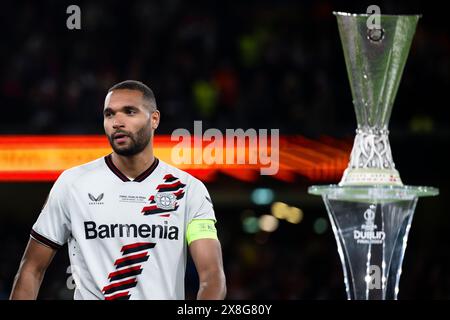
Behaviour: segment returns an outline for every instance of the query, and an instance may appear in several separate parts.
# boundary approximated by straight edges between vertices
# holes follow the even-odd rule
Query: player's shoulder
[[[203,184],[203,182],[189,173],[170,164],[161,160],[159,160],[159,164],[161,165],[161,169],[164,176],[169,176],[170,178],[170,174],[173,178],[178,178],[181,182],[189,186],[190,185],[194,184],[195,185],[199,184]]]
[[[59,183],[71,184],[75,182],[80,179],[88,173],[91,173],[96,170],[103,169],[105,164],[104,157],[102,157],[92,161],[64,170],[58,178]]]

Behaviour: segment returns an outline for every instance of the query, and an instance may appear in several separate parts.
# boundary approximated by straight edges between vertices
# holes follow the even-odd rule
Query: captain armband
[[[217,235],[217,231],[215,227],[215,220],[211,219],[193,219],[187,226],[186,234],[186,238],[188,245],[195,240],[202,239],[218,239]]]

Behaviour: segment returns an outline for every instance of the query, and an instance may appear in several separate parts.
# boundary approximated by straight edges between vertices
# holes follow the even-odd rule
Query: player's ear
[[[160,112],[157,110],[156,110],[151,113],[151,121],[152,129],[154,130],[158,127],[160,119]]]

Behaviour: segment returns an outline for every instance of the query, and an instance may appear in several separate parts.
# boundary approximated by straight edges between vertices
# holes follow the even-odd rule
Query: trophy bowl
[[[419,197],[439,195],[438,188],[404,185],[394,164],[389,139],[388,125],[394,101],[420,15],[379,15],[380,23],[376,28],[368,25],[370,15],[334,12],[337,19],[353,100],[357,123],[356,133],[349,163],[338,185],[312,186],[307,189],[310,194],[322,196],[324,201],[336,240],[340,259],[343,267],[344,281],[348,299],[371,300],[397,299],[403,259],[414,212]]]

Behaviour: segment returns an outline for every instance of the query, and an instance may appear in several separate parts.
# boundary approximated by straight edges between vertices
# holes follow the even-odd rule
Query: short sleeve
[[[215,213],[213,207],[212,201],[208,191],[204,184],[199,180],[195,178],[192,178],[191,183],[188,190],[187,201],[187,209],[188,223],[194,219],[211,219],[216,221]]]
[[[31,237],[43,244],[54,249],[58,249],[67,242],[71,232],[71,225],[70,216],[68,208],[68,203],[70,195],[68,183],[64,173],[57,179],[49,194],[46,202],[37,220],[33,226],[31,232]]]

